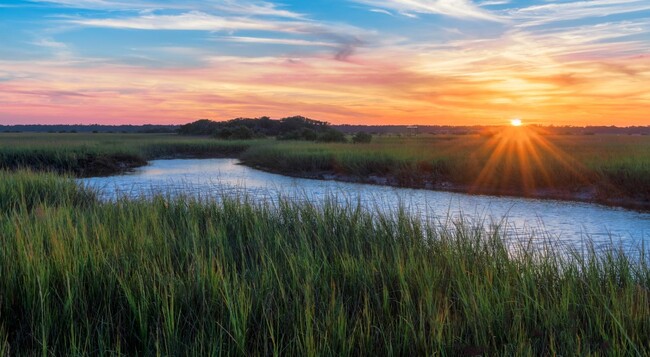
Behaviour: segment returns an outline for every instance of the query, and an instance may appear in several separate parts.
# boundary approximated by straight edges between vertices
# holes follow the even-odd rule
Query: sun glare
[[[551,142],[535,127],[524,126],[519,118],[510,120],[511,126],[505,127],[490,137],[482,148],[490,154],[472,186],[472,192],[478,192],[486,189],[493,189],[497,191],[512,192],[512,190],[520,190],[526,195],[535,193],[538,187],[555,187],[555,177],[552,170],[562,170],[579,180],[584,180],[571,157]]]

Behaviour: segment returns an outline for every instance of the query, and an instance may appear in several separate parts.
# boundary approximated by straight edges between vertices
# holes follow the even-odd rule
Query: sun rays
[[[572,157],[552,143],[540,133],[538,128],[523,126],[520,119],[512,119],[510,127],[505,127],[499,132],[495,134],[481,147],[479,155],[489,153],[470,189],[474,192],[491,190],[501,193],[522,193],[529,195],[540,189],[551,189],[561,186],[588,182],[588,178],[582,174],[587,171],[582,169]]]

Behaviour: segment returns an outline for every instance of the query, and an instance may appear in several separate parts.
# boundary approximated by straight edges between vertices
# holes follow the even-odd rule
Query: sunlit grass
[[[458,222],[443,229],[399,212],[387,216],[352,205],[294,203],[283,200],[274,205],[254,203],[243,198],[204,202],[189,198],[167,199],[159,198],[100,203],[89,190],[77,187],[71,180],[43,173],[1,173],[0,189],[0,353],[15,355],[122,355],[145,354],[172,355],[370,355],[475,355],[582,355],[597,354],[642,355],[650,353],[650,273],[647,256],[638,251],[633,258],[617,250],[568,254],[541,254],[526,248],[513,257],[501,238],[500,229]]]
[[[525,127],[509,127],[480,135],[423,135],[416,137],[375,137],[371,144],[335,144],[277,141],[273,139],[246,141],[226,141],[203,137],[186,137],[168,134],[0,134],[0,168],[15,169],[21,167],[70,173],[80,176],[117,173],[126,168],[142,165],[148,160],[159,158],[192,157],[239,157],[247,164],[282,173],[299,174],[333,173],[363,180],[373,176],[385,178],[389,184],[420,187],[453,185],[462,190],[479,193],[502,193],[520,195],[534,195],[539,192],[557,191],[561,194],[584,193],[599,198],[650,202],[650,136],[618,136],[612,135],[568,136],[546,135],[542,130]],[[505,134],[526,131],[530,134],[522,136]]]
[[[198,157],[215,157],[236,156],[256,142],[220,141],[210,138],[185,137],[171,134],[0,134],[0,168],[11,169],[28,168],[36,170],[73,174],[79,176],[107,175],[118,173],[126,169],[145,165],[148,160],[159,158]]]
[[[378,138],[370,145],[295,143],[271,143],[253,146],[240,157],[247,163],[281,172],[326,171],[363,178],[373,175],[391,178],[394,184],[421,187],[429,183],[435,184],[448,183],[466,187],[469,192],[491,192],[528,195],[544,190],[563,192],[595,191],[595,195],[601,197],[627,198],[650,201],[650,137],[612,136],[548,136],[537,133],[520,134],[526,128],[514,127],[490,136],[426,136],[415,138]]]

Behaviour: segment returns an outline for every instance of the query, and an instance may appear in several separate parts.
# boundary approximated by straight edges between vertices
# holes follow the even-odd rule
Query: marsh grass
[[[52,173],[41,173],[29,171],[11,172],[0,170],[0,211],[5,213],[17,211],[28,212],[38,207],[56,207],[60,206],[77,207],[83,207],[92,205],[96,202],[97,196],[93,190],[81,187],[72,180]]]
[[[256,204],[243,197],[211,201],[180,197],[173,199],[158,197],[102,203],[71,180],[47,174],[0,172],[0,353],[10,355],[282,355],[610,355],[642,355],[650,353],[650,269],[642,247],[634,259],[617,249],[564,254],[539,253],[523,248],[514,256],[504,243],[499,229],[457,222],[441,229],[399,211],[389,215],[365,211],[356,205],[294,203],[283,199],[273,204]]]
[[[243,152],[241,158],[245,163],[283,173],[310,172],[330,172],[363,179],[373,176],[388,178],[390,183],[400,186],[424,187],[449,183],[476,193],[501,193],[523,195],[532,195],[545,190],[557,191],[558,195],[593,191],[598,198],[629,199],[650,204],[650,141],[647,137],[595,136],[575,137],[553,136],[544,137],[552,151],[537,147],[536,154],[518,156],[516,143],[510,151],[490,159],[496,148],[487,137],[466,135],[451,136],[427,136],[412,138],[378,138],[369,145],[297,143],[260,143]]]
[[[650,206],[650,137],[604,135],[576,136],[538,135],[553,151],[538,145],[535,149],[538,155],[527,154],[517,158],[517,143],[495,160],[490,159],[497,145],[491,138],[479,135],[432,135],[416,137],[377,137],[370,144],[294,142],[278,141],[271,139],[236,141],[199,137],[189,137],[167,134],[0,134],[0,169],[30,168],[82,176],[110,175],[143,165],[149,160],[160,158],[178,158],[239,157],[245,164],[281,173],[313,176],[324,172],[359,180],[366,180],[374,176],[396,186],[443,188],[452,185],[458,190],[476,193],[490,193],[534,196],[554,193],[553,197],[575,198],[581,194],[603,202],[618,203],[633,202],[638,206]]]
[[[146,164],[148,160],[160,158],[193,157],[234,157],[251,146],[255,142],[229,141],[218,141],[213,139],[185,137],[167,134],[0,134],[0,169],[16,170],[26,168],[39,171],[47,171],[71,174],[77,176],[97,176],[114,174]]]

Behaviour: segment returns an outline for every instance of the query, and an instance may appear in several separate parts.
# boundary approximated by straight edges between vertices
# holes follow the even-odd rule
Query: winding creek
[[[641,212],[586,203],[561,201],[475,195],[435,191],[288,177],[256,170],[239,164],[237,159],[176,159],[172,160],[155,160],[131,173],[118,176],[78,179],[79,181],[97,189],[106,201],[124,195],[131,197],[147,196],[153,193],[176,194],[180,193],[203,197],[222,197],[226,195],[244,195],[256,201],[274,201],[281,196],[296,200],[306,200],[317,203],[333,198],[340,202],[360,202],[363,207],[373,211],[394,212],[400,207],[427,220],[446,225],[461,219],[475,223],[501,224],[510,235],[549,241],[555,244],[582,245],[587,237],[598,246],[615,244],[630,248],[650,241],[650,213]]]

